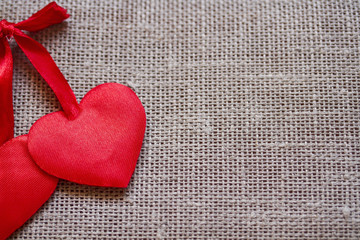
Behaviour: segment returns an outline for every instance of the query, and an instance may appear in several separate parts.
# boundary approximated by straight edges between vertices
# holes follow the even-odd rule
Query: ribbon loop
[[[29,18],[23,21],[16,24],[15,25],[16,28],[32,32],[38,31],[48,27],[52,25],[60,23],[66,19],[71,15],[67,14],[67,10],[61,7],[54,2],[51,2],[46,6],[42,9],[34,14]]]

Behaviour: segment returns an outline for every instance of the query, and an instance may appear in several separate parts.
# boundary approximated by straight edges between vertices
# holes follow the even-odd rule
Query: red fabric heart
[[[51,175],[81,184],[114,187],[127,187],[135,167],[141,149],[146,123],[145,111],[139,99],[131,89],[123,85],[115,83],[109,83],[98,86],[85,95],[80,104],[80,113],[70,121],[62,111],[49,114],[39,119],[30,129],[28,146],[30,153],[38,166]]]
[[[0,239],[5,239],[21,226],[47,201],[54,191],[58,183],[58,179],[43,172],[32,160],[27,147],[27,136],[25,135],[10,140],[0,147],[0,232]]]

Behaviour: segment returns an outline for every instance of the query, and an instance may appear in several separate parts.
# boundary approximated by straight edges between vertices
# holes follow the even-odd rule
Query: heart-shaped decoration
[[[141,148],[146,126],[146,117],[144,109],[136,94],[129,87],[116,83],[108,83],[97,86],[85,95],[79,106],[79,112],[75,118],[70,119],[61,111],[46,115],[38,120],[31,128],[29,134],[28,148],[31,155],[38,166],[48,173],[57,177],[82,184],[112,187],[127,187],[136,165]]]
[[[58,183],[58,179],[42,171],[33,161],[28,151],[27,144],[28,144],[26,135],[24,135],[10,140],[0,147],[0,239],[5,239],[10,236],[13,232],[21,226],[47,201],[54,191]]]

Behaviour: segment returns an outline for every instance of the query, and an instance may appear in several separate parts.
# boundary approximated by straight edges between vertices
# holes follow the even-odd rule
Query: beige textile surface
[[[88,187],[61,180],[54,196],[10,239],[347,239],[360,239],[360,146],[359,142],[360,22],[360,1],[321,0],[201,1],[120,1],[60,0],[59,4],[67,9],[72,16],[64,23],[31,35],[48,49],[69,82],[79,100],[93,87],[106,82],[117,82],[133,87],[144,105],[148,119],[144,143],[135,173],[127,189]],[[16,125],[16,135],[26,134],[32,123],[42,116],[60,108],[54,95],[14,43],[14,94]],[[46,5],[48,1],[20,1],[6,0],[0,2],[1,17],[11,21],[20,21]]]

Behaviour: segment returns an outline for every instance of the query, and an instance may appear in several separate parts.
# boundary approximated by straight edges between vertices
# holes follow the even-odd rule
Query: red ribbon
[[[13,137],[14,118],[13,114],[12,93],[12,84],[13,62],[11,51],[8,41],[12,36],[19,46],[37,70],[52,89],[60,102],[64,112],[69,119],[74,119],[77,115],[79,111],[79,105],[71,88],[46,49],[42,45],[25,34],[20,30],[24,30],[32,32],[41,30],[52,25],[60,23],[69,17],[65,9],[52,2],[26,20],[18,23],[11,23],[5,20],[0,20],[0,110],[0,145]]]

